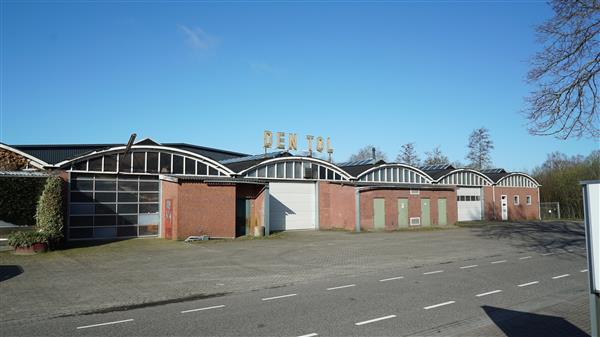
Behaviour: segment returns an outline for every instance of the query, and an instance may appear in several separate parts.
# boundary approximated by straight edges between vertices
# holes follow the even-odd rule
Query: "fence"
[[[560,203],[558,202],[541,202],[540,205],[540,211],[542,220],[546,220],[559,219],[561,218],[560,207]]]

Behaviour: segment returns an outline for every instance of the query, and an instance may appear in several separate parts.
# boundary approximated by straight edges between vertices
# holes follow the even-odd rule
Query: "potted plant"
[[[48,237],[45,233],[37,231],[20,231],[11,233],[8,237],[8,244],[15,248],[15,254],[23,255],[27,255],[36,254],[41,252],[45,252],[48,248]]]

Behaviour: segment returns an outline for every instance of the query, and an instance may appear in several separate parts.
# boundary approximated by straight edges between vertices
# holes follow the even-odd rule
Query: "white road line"
[[[584,269],[579,271],[582,273],[584,273],[588,271],[588,269]]]
[[[459,268],[461,269],[466,269],[471,268],[478,267],[478,265],[469,265],[467,266],[463,266]]]
[[[339,286],[328,288],[325,290],[333,290],[347,288],[356,286],[356,284],[351,284],[347,285]]]
[[[489,295],[499,293],[503,291],[501,290],[496,290],[488,292],[485,293],[477,294],[476,297],[481,297]]]
[[[532,256],[527,256],[519,258],[519,260],[523,260],[532,258]]]
[[[264,298],[260,299],[263,301],[267,301],[277,299],[283,298],[296,296],[298,294],[288,294],[286,295],[277,296],[273,297]]]
[[[491,264],[495,264],[504,263],[508,261],[506,260],[498,260],[500,261],[495,261],[491,262]]]
[[[562,275],[557,276],[551,278],[553,279],[558,279],[570,276],[570,274],[564,274]]]
[[[531,285],[537,284],[540,282],[538,281],[534,281],[532,282],[526,283],[518,285],[518,287],[523,287]]]
[[[547,256],[555,254],[553,253],[545,253],[540,255],[542,255],[543,256]]]
[[[225,305],[219,305],[215,306],[201,308],[193,309],[181,311],[182,314],[192,312],[208,310],[212,309],[221,308],[225,307]]]
[[[117,324],[122,323],[133,321],[135,319],[125,319],[127,320],[123,320],[110,322],[103,323],[90,325],[77,327],[76,329],[84,329],[93,327],[97,327],[101,326]]]
[[[454,302],[456,301],[447,301],[449,302],[445,302],[429,306],[423,308],[426,310],[427,310],[443,306],[456,303]]]
[[[445,272],[442,270],[436,270],[438,271],[424,272],[423,275],[428,275],[433,274]]]
[[[304,335],[300,336],[297,337],[311,337],[318,336],[318,334],[316,333],[311,333],[309,334]]]
[[[371,323],[396,317],[396,315],[387,315],[389,316],[385,316],[369,320],[355,323],[356,326],[358,326]]]
[[[394,277],[378,280],[381,282],[385,282],[393,280],[402,279],[405,277],[401,276],[397,276],[399,277]]]

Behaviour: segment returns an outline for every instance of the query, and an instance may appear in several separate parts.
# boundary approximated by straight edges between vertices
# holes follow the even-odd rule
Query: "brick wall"
[[[495,186],[496,202],[496,210],[497,218],[501,220],[501,205],[500,203],[501,195],[506,195],[508,200],[508,217],[510,221],[527,220],[532,220],[539,219],[539,209],[538,188],[507,187],[503,187]],[[532,199],[531,205],[526,205],[526,197],[528,194]],[[519,195],[519,205],[514,205],[514,196]]]
[[[355,208],[355,188],[352,186],[323,182],[319,182],[319,229],[339,229],[354,230],[356,221]]]
[[[444,190],[421,190],[419,195],[411,195],[409,190],[383,190],[362,191],[360,196],[361,228],[368,229],[373,229],[374,212],[373,203],[373,199],[378,198],[385,198],[385,230],[393,230],[398,228],[398,198],[408,198],[408,217],[421,217],[421,198],[429,198],[430,202],[430,213],[431,225],[438,225],[438,198],[446,198],[447,220],[447,224],[453,224],[457,222],[457,212],[456,191],[452,190],[448,191]]]

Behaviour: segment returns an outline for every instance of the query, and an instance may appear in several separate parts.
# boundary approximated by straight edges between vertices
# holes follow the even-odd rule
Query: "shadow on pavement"
[[[472,230],[477,236],[488,239],[505,239],[512,240],[514,245],[520,248],[534,249],[541,251],[548,252],[552,250],[562,249],[567,251],[574,249],[573,253],[585,257],[585,250],[579,249],[585,247],[585,230],[582,222],[568,221],[554,221],[552,222],[534,222],[512,223],[499,223],[490,225],[478,226],[472,227]]]
[[[2,282],[17,276],[23,273],[23,269],[21,266],[15,265],[0,265],[0,282]]]
[[[561,317],[537,314],[517,311],[488,306],[482,306],[482,308],[499,329],[508,337],[537,337],[541,336],[548,337],[589,337],[589,335],[585,332]]]

